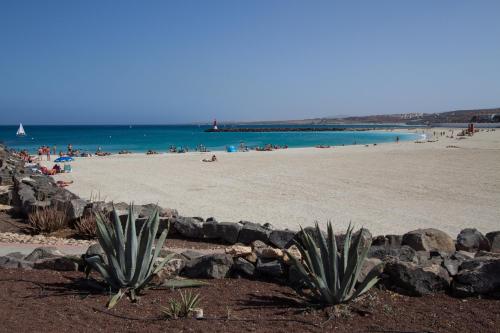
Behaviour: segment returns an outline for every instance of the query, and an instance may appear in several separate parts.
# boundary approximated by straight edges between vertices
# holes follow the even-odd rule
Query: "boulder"
[[[53,258],[40,259],[34,262],[34,269],[46,269],[60,271],[77,271],[79,266],[77,261],[72,258],[66,257],[57,257]]]
[[[383,246],[387,248],[393,249],[398,248],[402,246],[402,236],[400,235],[386,235],[384,236],[378,236],[373,239],[372,246]]]
[[[458,272],[460,267],[463,262],[472,258],[474,258],[468,255],[470,254],[467,252],[462,251],[458,251],[450,255],[445,254],[441,256],[443,257],[442,265],[448,272],[450,276],[455,276]]]
[[[457,236],[456,249],[471,252],[476,252],[481,250],[486,251],[490,251],[490,243],[488,239],[480,232],[474,228],[463,229]]]
[[[230,255],[224,254],[214,254],[210,255],[207,255],[193,259],[187,262],[182,272],[182,274],[188,277],[193,278],[197,278],[220,279],[227,277],[229,274],[233,265],[233,259]]]
[[[287,264],[291,264],[291,262],[290,255],[294,257],[299,260],[303,259],[301,253],[296,245],[293,245],[287,249],[284,256],[283,257],[283,261]]]
[[[289,247],[293,243],[292,241],[296,234],[296,233],[297,232],[286,229],[287,230],[274,230],[270,233],[269,238],[269,242],[274,246],[278,248],[283,249]]]
[[[24,260],[32,262],[34,262],[38,260],[51,258],[55,258],[64,256],[64,254],[54,247],[38,247],[40,248],[35,248],[29,255],[24,258]]]
[[[82,199],[74,199],[69,201],[67,212],[69,220],[75,220],[82,217],[86,207],[88,204],[87,200]]]
[[[500,292],[500,258],[480,257],[463,262],[458,273],[455,277],[452,286],[452,293],[457,296],[464,297],[479,295],[486,295]]]
[[[398,248],[394,248],[389,246],[371,246],[368,252],[367,258],[375,258],[379,259],[383,261],[388,261],[396,258],[400,261],[411,262],[418,262],[417,252],[412,248],[405,245]]]
[[[455,245],[453,239],[448,235],[444,232],[433,228],[429,228],[427,229],[420,229],[409,232],[403,235],[402,245],[407,245],[411,247],[417,251],[439,251],[446,252],[450,253],[455,252]]]
[[[29,269],[33,268],[33,262],[32,262],[17,258],[8,256],[0,256],[0,268],[7,269],[15,269],[19,268],[24,269]]]
[[[360,273],[358,276],[358,283],[362,283],[365,279],[368,274],[375,268],[377,269],[380,274],[383,272],[384,265],[383,261],[377,258],[367,258],[363,263],[361,268]]]
[[[238,238],[238,242],[245,244],[249,244],[254,241],[259,240],[268,243],[269,241],[269,236],[271,231],[258,224],[250,222],[240,222],[242,225]]]
[[[254,276],[255,272],[255,265],[250,262],[240,257],[238,257],[234,259],[234,265],[233,267],[236,272],[242,273],[247,276]]]
[[[230,255],[234,257],[242,257],[248,255],[252,253],[252,249],[250,246],[238,245],[236,244],[225,249],[225,253]]]
[[[222,222],[218,223],[211,223],[215,225],[215,234],[216,238],[225,242],[229,244],[234,244],[238,242],[240,232],[242,228],[241,224],[229,222]],[[204,225],[208,223],[205,221]]]
[[[258,272],[264,275],[277,278],[283,276],[285,271],[284,268],[283,264],[278,260],[267,259],[259,258],[257,261],[256,268]]]
[[[193,218],[187,217],[177,217],[173,226],[178,233],[186,238],[201,239],[203,238],[203,222]]]
[[[156,275],[153,279],[153,283],[160,284],[166,279],[168,279],[178,275],[182,270],[185,266],[185,260],[177,258],[174,258],[167,262],[164,266]],[[159,258],[160,263],[163,259],[164,258]]]
[[[421,266],[414,263],[399,261],[395,260],[386,264],[384,271],[390,278],[387,282],[397,289],[404,291],[412,295],[420,296],[448,289],[451,280],[446,269],[436,264],[425,266]]]
[[[208,222],[204,222],[202,226],[204,238],[207,239],[219,239],[220,235],[218,232],[217,227],[218,229],[218,223],[215,221],[206,221]]]
[[[490,232],[486,234],[486,238],[489,240],[490,244],[490,251],[496,253],[500,253],[500,231],[493,231],[495,232]]]
[[[283,251],[280,249],[270,247],[266,247],[266,248],[261,249],[257,254],[258,257],[268,259],[279,259],[283,257],[284,255]]]

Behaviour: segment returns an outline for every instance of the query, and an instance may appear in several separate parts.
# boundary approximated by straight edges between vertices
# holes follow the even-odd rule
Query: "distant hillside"
[[[336,117],[320,118],[297,120],[277,121],[249,122],[245,124],[261,124],[265,125],[278,124],[301,125],[321,125],[336,124],[381,123],[393,123],[421,125],[424,124],[449,123],[458,123],[479,122],[492,123],[500,122],[500,108],[492,108],[490,109],[458,110],[439,113],[408,113],[384,115],[357,116],[343,117]]]

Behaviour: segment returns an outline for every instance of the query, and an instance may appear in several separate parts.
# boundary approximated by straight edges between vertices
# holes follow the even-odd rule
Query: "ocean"
[[[398,135],[401,141],[418,139],[421,135],[414,132],[403,133],[397,132],[349,131],[307,132],[285,132],[245,133],[241,132],[209,133],[203,131],[211,126],[185,125],[114,125],[96,126],[92,125],[42,126],[35,126],[25,125],[26,137],[16,137],[17,126],[0,126],[0,142],[13,149],[27,149],[34,154],[40,145],[56,146],[58,150],[66,150],[67,144],[72,144],[73,148],[93,153],[98,147],[107,152],[117,152],[121,150],[128,150],[134,152],[144,152],[150,149],[160,152],[166,152],[170,146],[187,147],[192,150],[200,144],[214,151],[220,151],[231,145],[237,146],[242,142],[249,147],[262,146],[266,144],[294,147],[312,147],[318,145],[335,145],[368,144],[390,142],[394,142]],[[371,127],[375,128],[379,127],[404,128],[398,125],[328,125],[328,127],[350,128]],[[231,125],[231,127],[259,127],[255,125]],[[262,127],[273,127],[273,125],[266,125]],[[295,125],[286,125],[287,128]]]

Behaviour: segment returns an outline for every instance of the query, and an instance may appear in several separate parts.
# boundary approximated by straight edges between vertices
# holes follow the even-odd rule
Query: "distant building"
[[[423,113],[419,113],[415,112],[416,113],[404,113],[400,114],[400,118],[403,119],[407,120],[414,119],[422,118],[423,117]]]

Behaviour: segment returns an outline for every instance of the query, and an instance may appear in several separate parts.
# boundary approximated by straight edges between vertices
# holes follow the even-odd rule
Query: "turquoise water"
[[[150,149],[160,152],[166,152],[170,146],[187,147],[192,151],[197,146],[202,144],[211,150],[224,150],[226,146],[231,145],[237,146],[243,141],[248,147],[262,146],[266,144],[285,145],[292,147],[310,147],[318,145],[340,145],[367,144],[389,142],[394,142],[397,135],[402,140],[414,140],[418,135],[411,133],[351,131],[337,132],[277,132],[255,133],[205,133],[204,130],[209,126],[175,125],[147,126],[148,125],[134,126],[24,126],[27,136],[20,138],[16,137],[17,126],[0,126],[0,140],[10,148],[21,149],[28,149],[33,154],[40,145],[56,146],[58,150],[66,148],[68,144],[72,144],[75,149],[94,153],[99,146],[103,151],[114,152],[124,149],[136,152],[144,152]],[[365,125],[339,125],[336,127],[368,127]],[[369,127],[377,127],[377,125],[369,125]],[[397,128],[402,126],[393,126]]]

